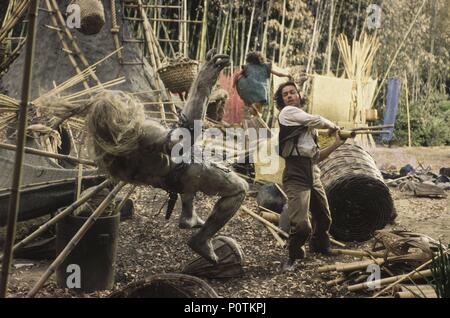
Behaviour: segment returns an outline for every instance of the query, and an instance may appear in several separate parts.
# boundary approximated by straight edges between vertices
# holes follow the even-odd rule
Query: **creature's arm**
[[[229,65],[229,55],[215,55],[216,49],[211,49],[206,56],[206,61],[201,67],[197,77],[190,90],[188,99],[181,114],[181,127],[193,129],[195,120],[203,120],[205,115],[209,96],[213,87],[217,81],[219,75],[222,69]]]

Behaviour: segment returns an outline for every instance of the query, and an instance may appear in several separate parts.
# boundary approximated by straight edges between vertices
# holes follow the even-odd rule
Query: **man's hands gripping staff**
[[[330,136],[334,135],[335,139],[335,142],[331,145],[327,147],[324,149],[320,150],[318,162],[319,162],[325,159],[333,152],[342,145],[346,142],[346,138],[342,138],[340,134],[341,129],[339,126],[332,124],[335,125],[329,128],[328,129],[328,135]]]

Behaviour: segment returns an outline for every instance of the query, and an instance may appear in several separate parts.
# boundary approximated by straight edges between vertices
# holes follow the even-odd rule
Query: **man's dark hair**
[[[259,65],[265,63],[265,59],[261,52],[249,52],[246,57],[246,63],[251,64],[255,64]]]
[[[301,102],[303,102],[303,97],[302,99],[301,94],[295,82],[291,81],[287,81],[279,85],[279,86],[275,93],[274,98],[276,102],[277,108],[280,110],[284,108],[286,106],[283,99],[282,92],[283,89],[288,86],[294,86],[300,96]]]

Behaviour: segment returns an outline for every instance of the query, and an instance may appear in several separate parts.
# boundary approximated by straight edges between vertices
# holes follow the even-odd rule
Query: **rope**
[[[116,50],[119,50],[120,46],[120,42],[119,38],[120,28],[117,21],[116,5],[116,1],[114,0],[110,0],[111,4],[111,10],[112,24],[111,33],[113,34],[114,42]],[[123,58],[122,51],[120,50],[117,55],[120,63],[124,62],[123,61]]]

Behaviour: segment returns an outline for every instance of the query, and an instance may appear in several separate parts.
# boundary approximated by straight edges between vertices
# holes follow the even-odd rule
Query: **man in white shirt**
[[[295,270],[296,260],[306,257],[304,245],[309,238],[310,251],[326,254],[330,254],[330,245],[329,230],[331,223],[331,218],[326,194],[320,179],[320,170],[316,164],[326,158],[344,142],[339,136],[339,127],[327,119],[317,115],[310,115],[302,109],[303,101],[294,82],[287,82],[280,85],[275,94],[277,106],[280,111],[279,117],[280,131],[279,139],[280,155],[285,158],[286,165],[283,175],[283,186],[288,197],[288,210],[290,229],[288,247],[289,256],[287,261],[283,266],[284,270]],[[330,134],[335,134],[336,142],[324,149],[320,150],[317,142],[318,138],[316,129],[328,129]],[[307,212],[311,210],[312,226]]]

